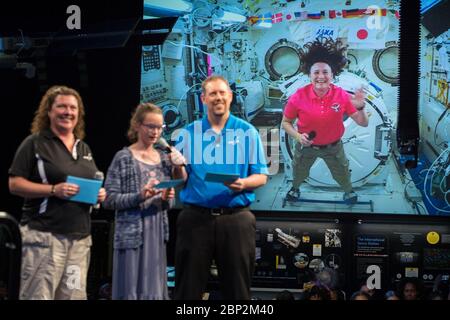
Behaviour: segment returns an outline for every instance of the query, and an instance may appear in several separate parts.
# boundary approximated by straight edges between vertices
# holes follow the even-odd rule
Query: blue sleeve
[[[268,175],[267,161],[264,149],[261,138],[258,132],[255,128],[252,128],[252,136],[251,134],[252,139],[249,146],[250,153],[249,154],[249,165],[250,167],[249,174],[263,174]]]

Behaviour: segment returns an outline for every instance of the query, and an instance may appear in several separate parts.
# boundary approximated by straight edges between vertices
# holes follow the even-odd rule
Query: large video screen
[[[144,19],[151,19],[174,15],[179,17],[174,27],[163,44],[159,46],[144,46],[142,56],[141,101],[154,103],[162,107],[166,128],[164,135],[166,140],[174,142],[178,131],[207,113],[200,99],[202,81],[211,74],[223,75],[230,82],[234,97],[230,112],[254,125],[259,132],[264,145],[271,177],[266,185],[256,190],[256,200],[252,205],[253,210],[272,211],[330,212],[442,215],[450,213],[448,186],[450,182],[445,170],[435,169],[438,163],[448,167],[449,157],[428,157],[427,167],[409,170],[401,163],[395,136],[398,112],[399,64],[399,38],[400,1],[385,0],[355,1],[303,0],[294,1],[186,0],[159,1],[147,0],[144,4]],[[296,152],[296,143],[281,125],[285,107],[290,97],[313,82],[309,73],[302,72],[302,54],[306,49],[305,45],[318,39],[338,42],[343,51],[345,63],[342,72],[332,78],[333,85],[346,91],[352,96],[363,90],[368,124],[364,126],[358,125],[350,114],[344,113],[342,120],[344,131],[340,141],[349,164],[350,182],[358,200],[348,201],[341,186],[335,181],[336,169],[321,156],[336,144],[313,145],[318,155],[300,189],[299,197],[286,197],[297,173],[293,164]],[[431,131],[430,136],[433,144],[445,146],[449,136],[435,133],[449,128],[439,116],[445,108],[441,106],[435,116],[421,117]],[[327,113],[339,110],[339,104],[329,104]]]
[[[421,191],[427,210],[430,214],[450,215],[450,105],[449,94],[450,72],[450,2],[437,0],[423,0],[421,9],[420,60],[421,64],[420,77],[420,98],[419,103],[421,147],[419,155],[419,165],[413,174],[414,182]]]

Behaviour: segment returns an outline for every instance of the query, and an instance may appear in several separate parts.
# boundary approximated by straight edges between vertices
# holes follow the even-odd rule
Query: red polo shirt
[[[284,110],[284,116],[290,119],[298,119],[297,124],[298,132],[303,133],[309,133],[312,131],[316,131],[316,136],[313,140],[313,144],[318,145],[323,145],[332,143],[338,140],[343,136],[345,129],[343,123],[343,114],[351,115],[357,111],[351,102],[349,94],[343,89],[332,84],[329,90],[325,96],[320,99],[313,90],[313,85],[309,84],[297,90],[289,99]]]

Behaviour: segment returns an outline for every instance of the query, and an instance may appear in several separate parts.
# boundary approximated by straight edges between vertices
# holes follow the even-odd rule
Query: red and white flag
[[[348,45],[350,49],[381,49],[385,47],[385,36],[384,32],[376,28],[371,28],[367,24],[365,19],[359,19],[359,21],[350,24],[348,32]]]
[[[282,22],[283,20],[283,13],[280,12],[280,13],[273,14],[272,17],[272,22],[273,24]]]
[[[295,21],[295,17],[294,12],[288,11],[283,12],[285,21],[290,22]]]

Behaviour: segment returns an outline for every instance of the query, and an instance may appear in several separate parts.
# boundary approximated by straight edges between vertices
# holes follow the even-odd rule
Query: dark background
[[[2,144],[2,155],[0,159],[0,211],[8,212],[19,220],[21,215],[22,198],[10,195],[8,189],[8,170],[18,146],[30,132],[30,125],[43,93],[52,85],[66,85],[79,91],[83,99],[86,113],[86,141],[93,151],[94,158],[100,170],[106,173],[109,164],[115,153],[127,144],[126,133],[131,112],[139,102],[140,98],[141,45],[133,35],[125,45],[120,47],[118,41],[110,40],[106,33],[101,43],[107,44],[107,49],[72,50],[75,46],[92,47],[92,41],[87,37],[80,42],[68,41],[60,46],[72,49],[56,51],[51,47],[41,50],[34,48],[22,51],[20,62],[29,62],[37,67],[36,76],[30,79],[26,78],[22,71],[0,68],[0,93],[1,119],[0,133]],[[130,25],[142,18],[143,4],[142,0],[112,1],[43,1],[36,3],[9,2],[0,4],[0,36],[19,36],[18,28],[22,30],[25,37],[38,38],[94,32],[112,28],[125,33],[129,32],[121,21],[128,20]],[[108,286],[111,274],[112,248],[111,244],[113,212],[101,210],[93,213],[92,233],[94,242],[88,280],[88,295],[91,300],[101,298],[101,287],[106,285],[103,295],[108,296]],[[79,5],[81,10],[81,31],[67,31],[66,20],[69,16],[66,12],[66,8],[73,4]]]
[[[45,65],[37,70],[34,78],[28,79],[18,70],[0,69],[0,102],[2,109],[2,123],[0,127],[3,147],[0,165],[0,211],[5,211],[19,218],[22,199],[8,194],[8,170],[16,150],[21,142],[30,132],[30,125],[43,93],[52,85],[60,84],[75,88],[79,91],[84,101],[86,112],[86,142],[91,146],[98,168],[105,172],[115,152],[127,144],[126,133],[131,112],[140,100],[140,68],[141,46],[132,36],[125,47],[116,48],[83,50],[58,54],[47,52],[40,53],[31,50],[26,60],[36,65]],[[93,24],[100,24],[104,21],[114,22],[119,19],[139,19],[142,15],[142,0],[132,0],[123,2],[109,1],[45,1],[28,5],[18,2],[0,5],[0,32],[4,35],[18,34],[17,29],[22,27],[25,37],[37,31],[57,32],[65,28],[67,16],[66,7],[72,4],[78,4],[81,9],[82,32]]]

